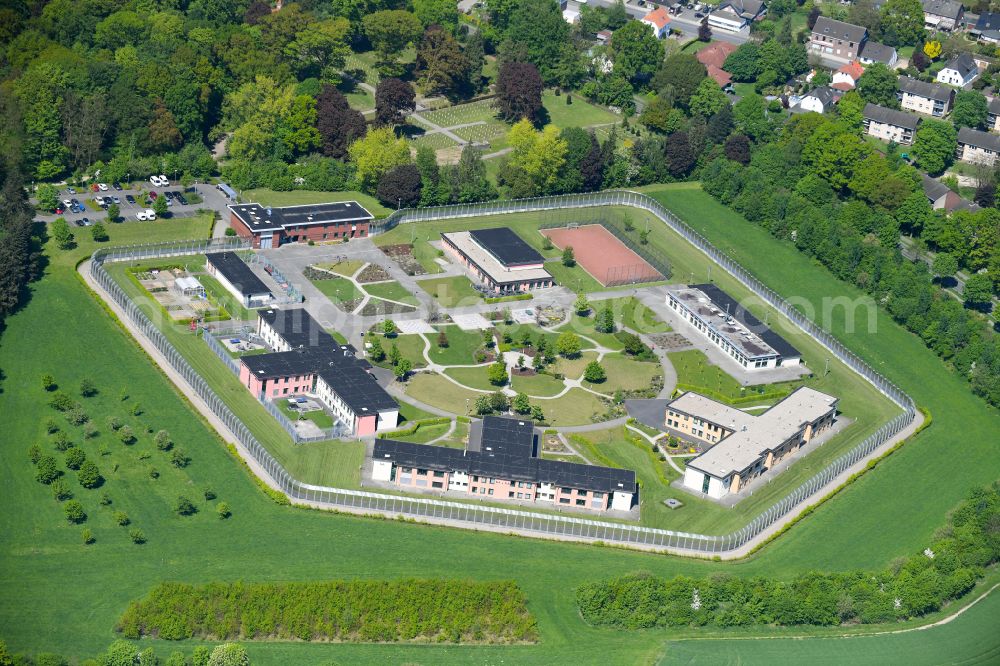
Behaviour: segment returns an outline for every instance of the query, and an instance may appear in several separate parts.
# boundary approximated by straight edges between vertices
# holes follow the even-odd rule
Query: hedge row
[[[527,293],[521,294],[497,297],[489,297],[484,299],[485,304],[493,304],[505,302],[532,300],[534,295]]]
[[[389,432],[383,435],[382,438],[387,439],[391,439],[398,437],[413,435],[422,427],[443,424],[451,422],[451,417],[438,417],[419,420],[414,422],[408,427]]]
[[[116,627],[127,638],[149,636],[171,640],[195,638],[210,640],[262,640],[271,639],[317,641],[394,642],[404,641],[507,644],[537,640],[536,620],[527,610],[525,595],[513,581],[486,582],[410,579],[395,581],[334,581],[315,583],[212,583],[200,586],[166,582],[155,587],[145,599],[131,603]]]
[[[787,582],[765,577],[741,578],[721,573],[707,578],[676,577],[664,580],[642,572],[582,586],[577,591],[577,600],[584,619],[593,625],[632,629],[676,626],[823,625],[884,623],[922,616],[967,593],[985,573],[985,568],[1000,560],[1000,482],[990,487],[976,490],[955,510],[949,522],[925,551],[897,560],[887,569],[877,572],[859,570],[842,573],[805,573]]]

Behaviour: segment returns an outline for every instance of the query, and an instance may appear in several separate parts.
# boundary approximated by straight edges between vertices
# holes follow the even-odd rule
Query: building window
[[[508,491],[508,498],[514,498],[515,496],[514,491]]]
[[[604,495],[604,493],[596,491],[592,493],[592,497],[595,499],[603,499]]]
[[[487,494],[492,496],[494,494],[494,490],[489,488]]]
[[[441,471],[434,471],[433,473],[434,477],[439,478],[443,478],[445,472]]]
[[[561,492],[567,494],[572,494],[573,490],[572,489],[567,487],[563,487],[562,489],[561,487]]]
[[[432,487],[434,488],[441,489],[443,486],[442,482],[438,482],[436,481],[432,483]]]
[[[586,500],[584,499],[577,499],[575,503],[576,503],[577,506],[586,506]]]
[[[571,501],[567,498],[560,498],[560,500],[559,500],[561,504],[569,504],[570,502]]]

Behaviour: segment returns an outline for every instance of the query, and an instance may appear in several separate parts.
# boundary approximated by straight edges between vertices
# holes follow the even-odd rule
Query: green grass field
[[[564,266],[560,260],[545,262],[544,267],[553,277],[557,285],[563,286],[577,293],[590,293],[602,291],[606,288],[587,272],[578,263],[571,267]]]
[[[407,380],[405,390],[406,394],[423,403],[453,413],[466,414],[470,413],[472,405],[477,397],[483,394],[482,393],[463,388],[437,374],[419,373]],[[468,408],[464,407],[468,403]]]
[[[517,375],[511,377],[510,385],[513,390],[528,394],[529,396],[548,397],[554,396],[561,392],[565,387],[564,383],[556,379],[550,375],[540,374],[523,376]]]
[[[322,263],[316,264],[316,267],[328,270],[343,276],[352,276],[363,266],[365,262],[358,260],[347,260],[334,263]]]
[[[583,383],[588,387],[601,393],[610,394],[619,389],[626,391],[647,388],[651,385],[653,378],[662,375],[662,370],[659,363],[636,361],[621,354],[609,354],[604,357],[601,363],[607,373],[607,379],[601,383]]]
[[[578,388],[573,388],[561,397],[548,400],[536,400],[535,403],[541,406],[546,417],[546,422],[553,426],[567,426],[590,424],[592,415],[602,413],[607,409],[595,395]]]
[[[422,337],[418,335],[413,334],[409,335],[399,335],[393,338],[388,338],[382,337],[381,341],[384,351],[388,354],[393,344],[397,346],[400,352],[403,357],[409,359],[415,368],[423,367],[427,364],[423,354],[425,343]]]
[[[496,386],[490,383],[487,377],[487,366],[480,367],[469,367],[449,368],[445,370],[445,374],[459,382],[465,386],[474,389],[479,389],[485,391],[494,391],[501,390],[502,387]]]
[[[199,281],[205,289],[207,295],[217,303],[221,304],[234,319],[239,319],[245,321],[250,321],[256,319],[256,315],[251,311],[243,306],[240,302],[211,275],[205,273],[197,276]]]
[[[515,579],[524,589],[539,623],[540,643],[532,646],[482,647],[324,644],[261,642],[248,645],[254,665],[430,663],[606,664],[611,653],[616,663],[910,663],[996,663],[1000,639],[995,629],[1000,603],[995,594],[946,626],[907,634],[837,639],[846,630],[692,629],[627,633],[588,627],[578,618],[573,590],[584,582],[641,570],[665,576],[724,572],[742,576],[886,566],[895,556],[922,550],[932,532],[970,487],[996,479],[1000,469],[993,444],[1000,420],[914,338],[879,313],[877,335],[862,327],[845,336],[843,319],[835,319],[830,327],[932,411],[936,424],[754,557],[741,563],[720,563],[339,515],[281,507],[264,498],[216,436],[89,293],[71,269],[96,246],[81,235],[78,250],[56,254],[25,308],[8,319],[0,354],[5,379],[0,404],[6,422],[0,432],[0,479],[7,501],[0,517],[0,577],[0,633],[12,651],[59,651],[77,661],[99,654],[115,637],[113,625],[130,600],[143,596],[156,581],[272,581],[423,576]],[[108,489],[150,539],[143,547],[121,542],[121,528],[95,524],[95,545],[80,544],[80,528],[67,526],[49,491],[32,479],[26,446],[42,436],[41,424],[49,410],[33,388],[43,372],[53,372],[68,387],[87,375],[101,387],[128,384],[130,399],[144,404],[148,421],[167,428],[194,459],[185,472],[194,485],[175,483],[156,489],[145,479]],[[736,248],[741,260],[775,288],[815,303],[825,295],[861,296],[853,287],[838,282],[804,256],[728,211],[698,190],[666,187],[654,192],[716,241]],[[178,219],[163,225],[116,225],[108,228],[114,243],[207,237],[208,224]],[[233,507],[233,517],[224,523],[206,510],[189,519],[171,514],[172,495],[208,484]],[[66,354],[66,346],[83,347],[60,336],[38,336],[47,328],[85,330],[88,353]],[[196,641],[145,640],[162,658],[179,649],[189,654]],[[302,447],[317,465],[335,447],[351,445],[323,443]],[[956,447],[955,432],[961,432],[961,456],[939,455]],[[432,384],[414,391],[423,400],[436,395]],[[856,400],[872,402],[862,387]],[[814,348],[805,350],[809,359],[821,358]],[[764,635],[773,640],[737,640]]]
[[[247,201],[251,201],[272,206],[290,206],[343,201],[357,201],[376,217],[380,218],[389,215],[392,211],[384,206],[370,195],[355,191],[325,192],[326,191],[297,190],[281,192],[264,188],[242,191],[242,198]]]
[[[471,304],[481,302],[481,296],[473,287],[469,279],[464,276],[451,276],[453,277],[436,278],[418,281],[418,285],[437,300],[441,307],[449,308],[464,304]]]
[[[393,281],[388,282],[364,284],[364,290],[372,296],[379,298],[403,303],[414,306],[419,304],[417,298],[408,291],[398,282]]]
[[[475,363],[474,352],[483,346],[483,334],[478,331],[464,331],[457,326],[450,325],[437,327],[439,331],[444,331],[447,337],[448,347],[438,347],[438,336],[434,334],[426,334],[431,344],[428,354],[433,361],[442,365],[470,365]]]
[[[549,116],[547,121],[561,128],[570,127],[586,127],[598,125],[617,123],[621,118],[606,109],[590,103],[579,95],[572,95],[572,104],[566,105],[566,94],[557,96],[553,90],[544,90],[542,98],[543,105]]]
[[[344,278],[335,278],[326,280],[315,280],[311,282],[316,288],[334,304],[363,298],[364,294],[354,283]]]

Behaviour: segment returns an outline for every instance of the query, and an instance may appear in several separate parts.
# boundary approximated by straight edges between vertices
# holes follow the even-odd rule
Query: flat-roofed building
[[[665,422],[668,431],[675,431],[684,438],[710,444],[714,444],[752,423],[755,417],[748,413],[708,398],[698,393],[689,391],[667,403]]]
[[[619,510],[628,511],[636,504],[638,491],[634,471],[538,458],[538,435],[531,421],[502,417],[488,416],[471,424],[468,445],[464,450],[454,448],[381,439],[375,441],[372,454],[372,479],[412,491],[438,492],[453,491],[485,500],[535,502],[595,511]]]
[[[239,302],[246,308],[257,308],[269,306],[273,303],[274,297],[271,291],[264,283],[250,268],[236,252],[206,253],[206,271],[218,280],[220,284],[236,297]]]
[[[371,364],[357,356],[354,346],[339,343],[328,333],[303,308],[259,310],[257,334],[274,352],[240,357],[240,382],[258,399],[272,401],[299,395],[315,396],[357,437],[372,436],[378,431],[395,428],[398,424],[398,404],[377,382],[371,372]]]
[[[750,370],[758,370],[783,366],[795,366],[801,364],[801,355],[799,351],[758,319],[728,294],[712,283],[690,285],[668,286],[666,302],[668,306],[742,366]]]
[[[995,163],[1000,152],[1000,136],[966,127],[962,127],[958,129],[956,158],[964,162],[991,166]]]
[[[683,483],[686,488],[715,499],[737,492],[749,482],[773,469],[778,463],[807,445],[820,432],[832,426],[834,422],[838,399],[807,387],[801,387],[760,415],[751,417],[700,455],[688,461]],[[730,408],[702,396],[700,400],[692,399],[681,404],[691,409],[690,414],[677,406],[677,399],[667,405],[670,411],[706,421],[711,417],[719,418],[719,414]]]
[[[864,126],[866,133],[884,141],[891,141],[903,145],[912,145],[915,133],[920,121],[919,117],[903,112],[873,104],[867,103],[864,110],[863,117]]]
[[[228,205],[231,214],[230,225],[240,237],[251,239],[254,248],[268,249],[292,242],[305,242],[342,241],[346,239],[367,237],[374,216],[356,201],[346,201],[283,207],[267,207],[256,203]]]
[[[902,109],[936,117],[942,117],[950,111],[955,95],[954,89],[944,85],[925,82],[909,77],[899,77],[898,82],[898,95]]]
[[[469,270],[473,277],[491,291],[497,293],[516,293],[553,286],[554,281],[551,275],[543,268],[544,258],[510,228],[492,228],[477,230],[445,233],[441,234],[444,248]]]

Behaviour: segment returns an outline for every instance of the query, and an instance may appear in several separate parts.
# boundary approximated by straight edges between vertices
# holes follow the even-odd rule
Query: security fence
[[[239,374],[239,365],[218,340],[207,328],[201,328],[201,337],[206,344],[224,363],[234,374]]]
[[[442,521],[471,528],[483,528],[555,537],[712,554],[728,553],[742,547],[855,464],[863,460],[914,421],[916,412],[912,399],[736,263],[651,198],[628,190],[598,193],[398,211],[385,220],[378,231],[388,230],[398,224],[463,217],[598,206],[626,206],[647,210],[718,263],[755,294],[814,337],[819,343],[905,410],[739,530],[725,535],[704,535],[575,517],[441,500],[405,497],[357,490],[304,484],[295,480],[119,286],[103,267],[108,262],[195,252],[208,252],[234,249],[234,241],[204,241],[171,245],[139,246],[94,252],[90,270],[94,279],[124,311],[129,320],[153,344],[282,491],[294,499],[347,510],[376,512]]]

